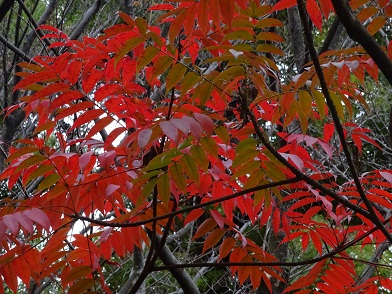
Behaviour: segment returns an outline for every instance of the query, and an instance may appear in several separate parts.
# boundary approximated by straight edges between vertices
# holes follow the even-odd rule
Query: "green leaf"
[[[218,155],[218,146],[213,138],[209,137],[204,137],[200,142],[200,143],[204,149],[208,154],[214,156],[212,157],[217,157]]]
[[[158,179],[158,177],[153,177],[144,185],[141,192],[143,197],[149,197],[153,189],[157,183]]]
[[[255,139],[251,138],[248,138],[241,141],[240,142],[237,146],[235,152],[237,154],[245,152],[250,150],[254,150],[256,148],[257,142]]]
[[[192,157],[201,168],[205,171],[207,171],[209,163],[209,162],[204,150],[199,146],[196,145],[192,147],[190,152],[192,156]]]
[[[172,149],[165,152],[154,157],[149,163],[147,167],[147,170],[150,170],[161,169],[167,166],[171,163],[172,158],[176,156],[181,154],[178,150],[174,149]]]
[[[153,64],[152,74],[151,79],[153,79],[164,72],[171,66],[173,62],[173,58],[167,55],[162,56],[158,57],[157,61]]]
[[[14,151],[9,155],[5,161],[7,163],[11,162],[15,159],[22,157],[24,155],[37,152],[40,150],[35,146],[26,146]]]
[[[287,178],[285,177],[284,173],[273,163],[268,161],[264,161],[266,162],[262,162],[267,166],[267,169],[265,171],[266,175],[270,177],[272,180],[277,181],[281,181]]]
[[[235,168],[240,165],[244,164],[248,165],[248,161],[255,158],[259,153],[259,151],[257,150],[247,150],[249,151],[242,152],[238,154],[237,155],[234,159],[233,161],[232,168]]]
[[[223,41],[224,40],[249,40],[251,41],[255,39],[255,36],[250,33],[249,31],[245,30],[237,30],[224,35]]]
[[[35,179],[49,171],[53,170],[54,168],[54,166],[50,164],[45,164],[40,166],[36,169],[30,174],[28,176],[24,183],[25,184]]]
[[[153,46],[148,46],[150,47],[147,47],[138,59],[137,64],[137,72],[141,69],[145,67],[147,65],[157,56],[160,51],[159,49]]]
[[[252,160],[254,161],[246,162],[242,162],[246,164],[239,163],[240,167],[235,171],[232,177],[234,179],[247,174],[253,174],[254,171],[258,169],[261,169],[261,165],[260,161],[256,160]],[[235,157],[237,158],[241,157],[239,156]],[[236,161],[236,160],[237,159],[233,160]]]
[[[200,105],[203,106],[204,106],[206,102],[210,99],[212,91],[214,90],[214,85],[210,83],[205,81],[197,86],[194,92],[193,98],[195,99],[198,98],[200,99]]]
[[[56,173],[53,173],[45,177],[44,178],[40,183],[37,189],[39,191],[41,191],[45,189],[49,188],[57,183],[61,177],[60,176],[60,175]]]
[[[169,173],[174,183],[177,187],[180,190],[185,193],[186,191],[186,179],[185,179],[183,170],[181,166],[178,162],[174,162],[174,163],[169,169]]]
[[[220,126],[215,129],[216,136],[217,135],[224,143],[229,144],[230,142],[230,136],[227,130],[224,126]]]
[[[200,79],[200,77],[197,73],[193,72],[189,72],[187,73],[186,73],[181,83],[181,95],[185,95],[184,94],[198,83]]]
[[[187,67],[181,63],[177,63],[172,67],[168,73],[166,80],[166,94],[182,80],[187,70]]]
[[[127,54],[132,50],[141,44],[145,41],[142,37],[136,36],[129,38],[117,51],[114,60],[114,66],[116,66],[119,61]]]
[[[335,105],[336,110],[338,115],[341,120],[344,120],[344,111],[343,106],[341,100],[341,99],[335,92],[331,91],[329,91],[330,95],[334,105]]]
[[[229,81],[234,79],[235,78],[246,75],[245,74],[243,66],[239,65],[235,66],[232,66],[222,72],[218,75],[217,75],[213,81],[213,84],[221,84],[222,81]]]
[[[32,155],[20,163],[15,170],[15,172],[18,172],[29,167],[45,161],[47,160],[47,157],[43,155],[39,154],[36,154]]]
[[[188,177],[197,184],[199,183],[199,172],[194,159],[188,154],[186,154],[181,158],[180,158],[179,162],[184,169]]]
[[[165,205],[167,205],[170,199],[170,179],[168,174],[167,173],[163,173],[158,179],[157,184],[158,193],[159,197]]]
[[[94,280],[90,278],[83,278],[79,280],[70,287],[68,291],[69,294],[78,294],[83,293],[87,290],[94,287]]]
[[[312,90],[312,95],[316,104],[316,106],[320,115],[320,117],[322,120],[325,116],[325,101],[324,96],[321,92],[314,90],[313,92]]]

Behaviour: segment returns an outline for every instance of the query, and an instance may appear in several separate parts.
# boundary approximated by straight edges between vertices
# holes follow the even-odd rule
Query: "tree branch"
[[[77,40],[85,28],[90,21],[95,15],[98,11],[102,3],[102,0],[96,0],[94,3],[84,14],[77,25],[74,29],[73,33],[71,34],[70,39]]]
[[[362,46],[377,65],[386,78],[392,87],[392,63],[391,61],[375,40],[363,26],[352,11],[348,5],[347,0],[331,0],[336,14],[343,25],[346,29],[347,33],[351,39],[357,42]]]
[[[313,38],[311,32],[307,29],[308,19],[304,2],[301,0],[297,0],[300,15],[303,27],[304,27],[306,40],[308,44],[308,48],[318,77],[319,77],[321,88],[335,125],[336,130],[339,136],[347,162],[355,184],[361,199],[370,213],[369,218],[383,233],[390,243],[392,243],[392,235],[386,227],[382,223],[375,212],[372,204],[367,197],[362,187],[362,185],[357,175],[354,163],[351,157],[350,151],[344,136],[344,131],[339,118],[336,108],[330,95],[328,87],[324,77],[323,71],[319,61],[318,56],[313,43]]]

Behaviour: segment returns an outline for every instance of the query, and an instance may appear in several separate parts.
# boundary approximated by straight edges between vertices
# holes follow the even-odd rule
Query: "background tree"
[[[118,2],[82,2],[51,1],[45,8],[41,2],[2,1],[0,20],[9,22],[1,37],[3,44],[3,88],[4,98],[3,140],[4,170],[0,177],[6,186],[0,211],[0,273],[7,291],[25,290],[31,293],[67,291],[71,293],[96,292],[142,293],[147,292],[221,293],[312,292],[338,293],[369,292],[379,289],[391,290],[389,245],[392,240],[390,226],[391,190],[389,106],[385,104],[392,80],[388,32],[392,6],[388,1],[320,1],[201,0],[154,3],[134,1],[124,1],[117,15]]]

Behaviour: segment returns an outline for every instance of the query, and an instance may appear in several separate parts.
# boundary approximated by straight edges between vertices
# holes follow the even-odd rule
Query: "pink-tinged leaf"
[[[188,121],[183,119],[177,119],[175,118],[170,120],[173,125],[175,126],[187,136],[190,130],[190,126]]]
[[[222,215],[216,210],[210,210],[210,213],[213,218],[221,229],[222,228],[224,227],[224,219]]]
[[[152,134],[152,130],[150,129],[143,129],[138,135],[138,144],[141,149],[143,149],[148,143],[150,139]]]
[[[114,160],[116,156],[116,152],[114,151],[110,151],[99,155],[98,158],[99,163],[101,167],[105,169],[109,169],[110,167],[114,162]]]
[[[320,145],[329,157],[330,158],[332,158],[333,153],[331,148],[330,145],[321,140],[318,140],[319,145]]]
[[[3,217],[3,221],[4,223],[8,228],[12,235],[17,236],[19,229],[19,224],[17,220],[14,215],[6,215],[4,216]]]
[[[79,166],[81,170],[84,170],[87,166],[89,164],[90,160],[94,153],[93,151],[90,151],[83,154],[79,157]]]
[[[297,5],[297,0],[282,0],[275,4],[271,12],[270,13],[292,7],[296,5]]]
[[[175,142],[177,142],[178,134],[178,130],[174,124],[173,124],[169,121],[163,121],[159,123],[159,124],[162,130],[165,134],[167,136],[172,140]]]
[[[16,213],[14,215],[21,226],[22,227],[27,230],[30,234],[33,233],[33,223],[31,219],[27,216],[24,214],[20,212]]]
[[[194,115],[195,119],[199,122],[201,126],[206,132],[209,137],[213,132],[215,128],[215,125],[212,119],[208,116],[204,114],[196,113]]]
[[[202,135],[202,129],[200,125],[194,118],[186,116],[185,115],[182,119],[188,123],[190,127],[190,131],[192,135],[193,135],[196,140],[200,140],[200,139]]]
[[[298,169],[302,171],[304,167],[304,163],[302,159],[296,155],[292,154],[282,153],[279,154],[287,160],[290,160],[295,164]]]
[[[120,186],[118,185],[113,184],[109,184],[107,187],[105,192],[106,196],[107,197],[114,193],[114,192],[120,188]]]
[[[319,31],[322,31],[322,15],[319,7],[316,1],[314,0],[307,0],[306,3],[306,7],[308,11],[310,18]]]
[[[4,240],[7,229],[7,227],[4,223],[3,220],[0,220],[0,242],[2,242]]]
[[[392,174],[388,172],[384,172],[380,171],[379,174],[387,181],[392,184]]]
[[[112,227],[109,227],[105,229],[102,233],[99,238],[99,242],[102,243],[106,241],[110,235],[113,229]]]
[[[33,221],[34,221],[40,225],[46,230],[48,231],[50,227],[50,221],[47,215],[41,210],[37,208],[32,208],[31,210],[27,210],[23,212],[26,215]]]

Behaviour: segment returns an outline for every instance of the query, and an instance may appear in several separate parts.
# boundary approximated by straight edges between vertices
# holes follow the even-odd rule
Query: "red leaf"
[[[54,78],[57,78],[57,74],[54,71],[50,70],[44,70],[39,72],[30,75],[26,77],[21,81],[15,85],[14,90],[18,90],[24,88],[28,86],[36,83],[50,80]]]
[[[202,215],[203,215],[204,211],[203,209],[194,209],[187,215],[184,221],[184,226],[189,223],[196,220]]]
[[[15,274],[15,270],[12,263],[7,263],[3,265],[2,266],[1,270],[5,282],[11,290],[15,293],[17,293],[18,282],[17,281],[17,275]]]
[[[174,6],[170,4],[156,4],[158,5],[154,5],[150,7],[149,7],[147,11],[162,10],[173,10],[174,8]]]
[[[226,257],[234,248],[236,244],[236,240],[235,239],[231,237],[226,237],[228,238],[225,238],[219,248],[219,258],[222,259]]]
[[[94,153],[93,151],[90,151],[83,154],[79,157],[79,166],[81,170],[84,170],[89,163],[91,158],[92,157]]]
[[[205,238],[204,245],[202,251],[203,253],[208,249],[212,247],[221,240],[225,233],[225,230],[221,228],[217,228],[211,232],[206,239]]]
[[[99,102],[103,100],[108,97],[114,93],[118,93],[118,92],[122,91],[122,87],[118,84],[107,84],[97,89],[97,90],[94,95],[95,101]]]
[[[216,210],[210,210],[210,213],[213,218],[216,222],[220,228],[223,228],[224,224],[224,219],[220,213]]]
[[[87,76],[82,79],[82,86],[83,90],[86,94],[90,92],[101,78],[102,78],[104,72],[100,70],[93,68]]]
[[[307,0],[306,3],[306,7],[308,11],[310,18],[314,24],[318,29],[321,33],[322,29],[322,15],[319,7],[316,1],[314,0]]]
[[[29,233],[33,233],[33,223],[31,219],[27,216],[24,214],[20,212],[16,213],[14,215],[21,226],[22,227],[28,231]]]
[[[335,129],[333,124],[325,124],[324,127],[324,133],[323,131],[324,136],[324,140],[327,142],[329,142],[332,137],[334,133],[334,129]]]
[[[288,8],[290,8],[296,5],[297,5],[297,0],[282,0],[275,4],[271,12],[270,13]]]
[[[223,19],[228,26],[231,27],[232,21],[234,16],[235,6],[235,0],[220,0],[220,8]]]

